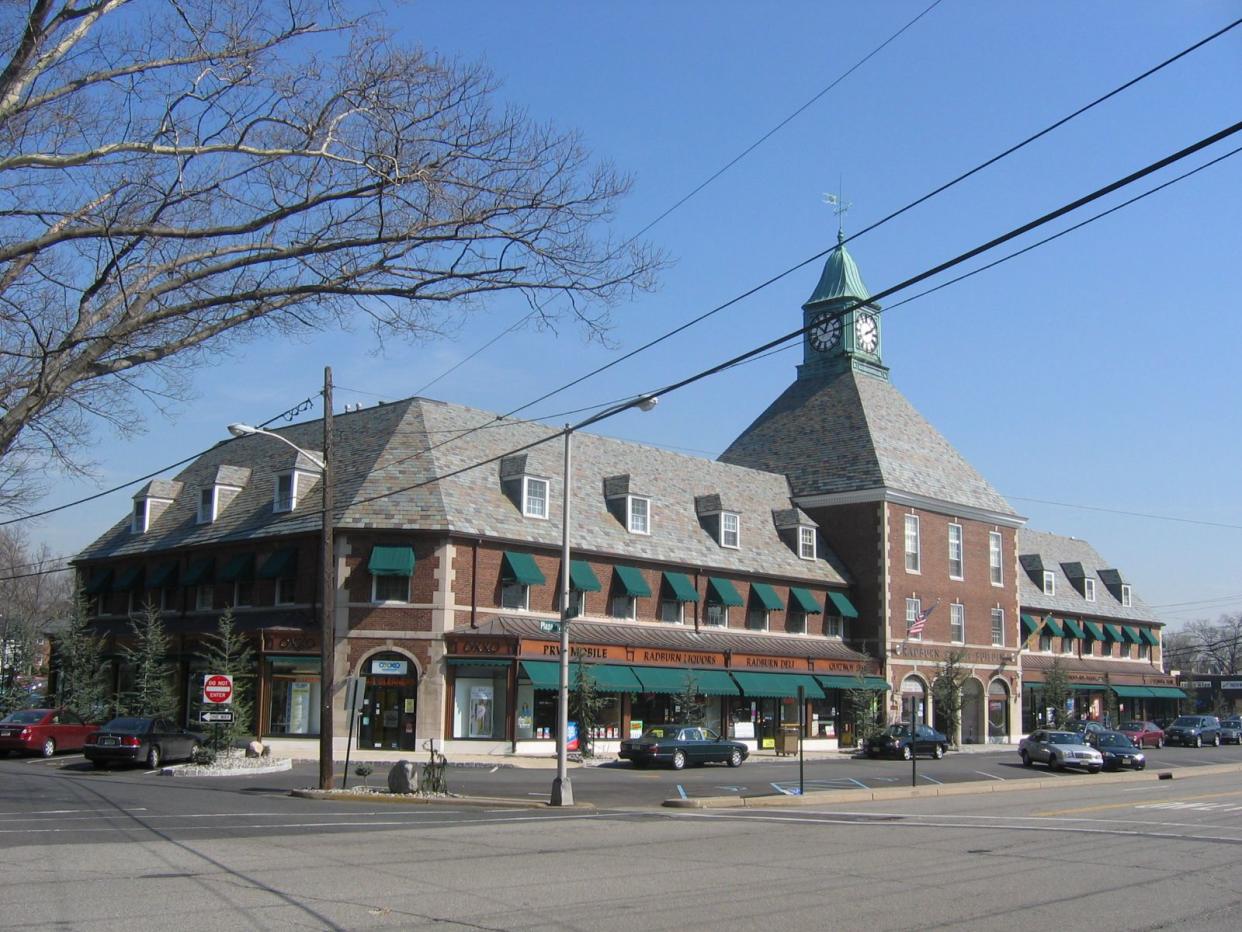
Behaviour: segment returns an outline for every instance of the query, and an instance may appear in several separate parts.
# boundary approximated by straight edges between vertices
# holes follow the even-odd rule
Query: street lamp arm
[[[305,456],[316,466],[321,470],[326,469],[323,459],[315,454],[301,447],[279,434],[268,430],[240,423],[234,423],[227,426],[229,431],[235,437],[240,437],[257,434],[272,437],[279,440]]]

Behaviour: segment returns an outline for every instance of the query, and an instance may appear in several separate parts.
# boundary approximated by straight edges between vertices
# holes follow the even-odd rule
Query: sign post
[[[362,707],[366,686],[366,677],[360,676],[351,676],[346,679],[346,711],[349,717],[349,723],[344,772],[342,780],[342,789],[347,789],[349,771],[350,755],[354,725],[358,713]]]

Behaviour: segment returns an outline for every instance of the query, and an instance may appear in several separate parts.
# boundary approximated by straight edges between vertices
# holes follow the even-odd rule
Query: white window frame
[[[1145,642],[1138,646],[1138,659],[1143,660],[1151,660],[1151,647],[1153,646]]]
[[[661,623],[672,624],[684,624],[684,603],[677,599],[673,598],[663,598],[659,600],[658,609],[658,619]],[[673,618],[666,617],[669,606],[676,606]]]
[[[255,585],[254,580],[243,580],[239,579],[234,581],[232,600],[232,607],[252,607],[254,604],[254,589]],[[245,602],[242,601],[243,587],[248,587],[248,595]]]
[[[410,577],[402,575],[372,575],[371,600],[373,604],[410,604]],[[390,593],[386,593],[381,598],[380,585],[380,579],[400,579],[405,581],[404,598],[392,598]]]
[[[843,617],[839,615],[825,614],[823,617],[823,633],[825,637],[843,638],[844,622]]]
[[[295,604],[296,600],[296,579],[293,577],[279,577],[275,579],[274,592],[274,605],[284,605]]]
[[[159,590],[159,609],[161,613],[175,610],[175,590],[167,587]]]
[[[1052,653],[1052,635],[1045,633],[1041,633],[1039,637],[1039,649],[1041,652]]]
[[[808,560],[815,560],[817,557],[817,537],[815,528],[803,525],[798,527],[798,554],[801,559]]]
[[[747,606],[746,617],[746,626],[747,630],[758,631],[768,631],[770,628],[770,612],[761,602],[753,601]],[[754,623],[761,618],[763,624],[760,626]]]
[[[1056,597],[1056,578],[1054,572],[1049,570],[1043,570],[1043,583],[1042,588],[1043,594],[1052,597]]]
[[[950,623],[951,641],[955,643],[965,643],[965,621],[964,604],[960,603],[952,603],[950,606]]]
[[[921,600],[917,598],[906,598],[906,629],[905,638],[916,640],[922,640],[922,633],[910,634],[909,631],[921,609]]]
[[[962,525],[951,522],[948,526],[948,542],[949,574],[951,579],[960,580],[964,578],[964,533]],[[956,541],[954,534],[956,530]],[[954,553],[956,547],[956,558]]]
[[[275,476],[275,484],[273,496],[273,513],[280,513],[293,511],[297,507],[298,493],[298,473],[295,469],[287,472],[280,473]],[[286,478],[289,482],[289,497],[284,499],[281,495],[281,484]]]
[[[522,511],[524,516],[545,520],[549,519],[550,481],[543,478],[524,475],[522,483]],[[541,485],[543,490],[542,498],[531,494],[532,486]],[[541,508],[537,503],[541,503]]]
[[[728,628],[729,606],[719,602],[707,601],[704,614],[704,622],[706,626]],[[717,621],[713,620],[713,612],[720,619]]]
[[[632,620],[636,619],[636,598],[628,593],[623,592],[612,596],[609,602],[609,617]],[[626,609],[626,613],[619,613],[617,610],[621,600],[625,600]]]
[[[194,605],[196,611],[210,611],[214,609],[214,584],[198,585],[195,590],[195,598]]]
[[[990,578],[992,586],[1003,586],[1004,577],[1003,568],[1003,538],[1001,533],[993,530],[989,535],[989,558]]]
[[[197,524],[206,524],[213,523],[217,516],[218,489],[214,485],[200,490],[197,517]],[[206,509],[203,508],[206,503]]]
[[[1131,585],[1122,583],[1121,586],[1121,603],[1123,607],[1132,607],[1132,594]]]
[[[626,500],[627,520],[627,530],[631,533],[645,535],[651,535],[651,502],[649,498],[637,496],[627,496]],[[634,508],[638,503],[642,503],[641,509]],[[638,510],[642,512],[641,516],[637,515]]]
[[[992,641],[992,645],[1003,647],[1005,644],[1005,636],[1004,628],[1005,622],[1004,613],[1004,609],[1000,607],[995,607],[991,609]]]
[[[1061,654],[1066,655],[1074,655],[1074,639],[1068,636],[1066,636],[1061,638]]]
[[[500,607],[506,610],[529,611],[529,587],[515,580],[508,580],[501,583]],[[520,594],[520,599],[510,600],[519,604],[506,604],[506,594]]]
[[[731,549],[740,549],[740,515],[732,512],[720,512],[720,546]]]
[[[1096,602],[1096,597],[1095,580],[1089,577],[1085,577],[1083,581],[1084,585],[1084,597],[1087,602]]]
[[[808,628],[808,616],[805,611],[797,607],[791,605],[787,608],[786,615],[786,633],[790,633],[800,635],[805,635],[809,633]]]
[[[581,590],[571,588],[569,591],[569,599],[570,617],[576,618],[586,615],[587,611],[586,592]]]
[[[131,529],[133,533],[140,534],[146,533],[149,528],[150,504],[150,499],[145,498],[135,500],[134,507],[131,518]]]
[[[904,528],[905,568],[908,573],[921,574],[921,556],[920,519],[918,515],[906,514]]]

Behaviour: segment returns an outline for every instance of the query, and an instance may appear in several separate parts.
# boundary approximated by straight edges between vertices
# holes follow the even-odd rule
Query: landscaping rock
[[[269,749],[260,741],[256,740],[249,743],[246,748],[246,758],[259,758],[270,754]]]
[[[416,768],[414,764],[407,760],[402,760],[392,766],[388,773],[387,782],[389,792],[396,794],[408,794],[414,792],[417,785]]]

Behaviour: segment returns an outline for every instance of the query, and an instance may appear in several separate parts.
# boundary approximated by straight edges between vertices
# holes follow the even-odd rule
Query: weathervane
[[[852,202],[845,202],[840,184],[839,183],[839,190],[837,194],[828,193],[824,193],[823,198],[824,203],[831,205],[834,213],[838,218],[839,222],[838,229],[838,242],[842,242],[845,238],[844,233],[844,215],[852,206]]]

